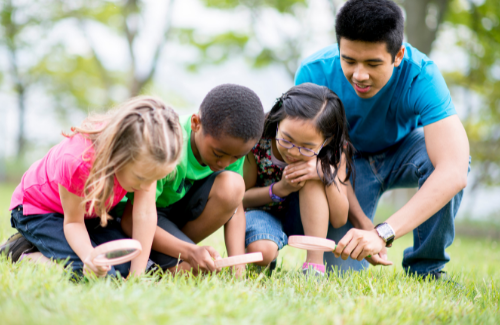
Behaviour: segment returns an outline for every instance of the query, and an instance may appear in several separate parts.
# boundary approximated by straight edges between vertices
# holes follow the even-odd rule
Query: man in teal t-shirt
[[[328,237],[339,243],[334,253],[325,254],[326,263],[341,269],[361,269],[368,266],[365,257],[371,264],[391,264],[386,258],[386,247],[390,247],[394,240],[413,230],[415,244],[404,251],[403,266],[410,273],[437,278],[442,276],[442,268],[450,259],[445,250],[454,240],[454,218],[459,207],[466,182],[470,163],[468,139],[464,129],[456,114],[448,88],[434,62],[409,44],[403,42],[404,21],[401,10],[394,2],[387,0],[348,0],[339,11],[336,22],[336,34],[338,43],[319,51],[303,61],[296,74],[295,84],[310,82],[329,87],[338,95],[344,104],[349,126],[349,135],[357,151],[355,158],[356,175],[354,185],[349,188],[349,223],[340,229],[330,227]],[[374,229],[373,220],[379,198],[386,190],[419,186],[419,191],[406,205]]]
[[[153,243],[153,247],[150,258],[163,269],[175,272],[180,270],[207,271],[215,271],[214,258],[221,257],[212,247],[195,245],[225,225],[225,240],[228,256],[245,254],[244,240],[246,223],[242,202],[245,188],[242,176],[244,158],[261,136],[264,122],[264,111],[259,97],[251,90],[240,85],[225,84],[215,88],[208,93],[200,106],[199,113],[181,117],[180,121],[183,131],[183,152],[174,171],[165,178],[157,181],[156,202],[158,217],[158,224]],[[129,236],[132,232],[131,203],[125,209],[122,219],[122,227]],[[133,204],[133,193],[128,193],[128,197]]]

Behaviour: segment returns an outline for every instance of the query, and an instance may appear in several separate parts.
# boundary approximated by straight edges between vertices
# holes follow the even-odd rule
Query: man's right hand
[[[186,262],[194,268],[198,268],[200,271],[211,272],[216,271],[220,271],[215,266],[214,260],[222,259],[220,255],[213,247],[207,246],[199,246],[195,245],[189,257],[185,258]]]
[[[90,259],[90,255],[83,261],[84,263],[84,270],[83,268],[84,275],[89,275],[93,273],[94,274],[98,277],[105,277],[110,269],[111,271],[111,266],[102,266],[94,265]]]

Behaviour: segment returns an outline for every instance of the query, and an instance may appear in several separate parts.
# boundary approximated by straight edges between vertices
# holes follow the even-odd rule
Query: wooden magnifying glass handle
[[[311,236],[303,236],[295,235],[288,238],[288,245],[292,247],[308,250],[330,251],[332,252],[336,249],[337,245],[333,240]],[[370,255],[365,258],[369,258],[372,256]]]
[[[217,260],[214,261],[216,267],[219,268],[232,266],[251,263],[258,262],[263,260],[263,256],[261,252],[256,252],[258,253],[251,253],[233,256]]]

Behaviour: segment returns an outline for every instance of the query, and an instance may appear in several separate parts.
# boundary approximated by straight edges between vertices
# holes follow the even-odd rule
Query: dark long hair
[[[327,87],[316,85],[309,82],[293,87],[279,98],[271,110],[266,116],[263,138],[275,138],[277,124],[288,117],[293,119],[312,120],[318,130],[328,142],[321,150],[318,156],[324,176],[322,180],[325,185],[329,186],[333,183],[338,186],[335,180],[338,171],[337,168],[341,160],[342,153],[345,153],[347,170],[346,177],[341,183],[344,184],[348,181],[351,175],[355,176],[355,171],[353,161],[354,148],[350,141],[348,133],[348,125],[343,104],[337,95]],[[331,164],[334,168],[333,174],[330,166]]]

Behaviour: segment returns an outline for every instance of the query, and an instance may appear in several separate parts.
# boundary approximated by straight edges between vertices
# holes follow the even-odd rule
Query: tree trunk
[[[428,55],[431,51],[433,43],[436,37],[439,27],[442,22],[447,9],[448,8],[449,0],[404,0],[403,4],[406,14],[406,33],[408,38],[408,42],[422,52]]]
[[[18,101],[19,121],[18,119],[19,125],[17,143],[17,157],[19,161],[24,153],[26,144],[25,133],[25,93],[26,89],[21,85],[16,86]]]

